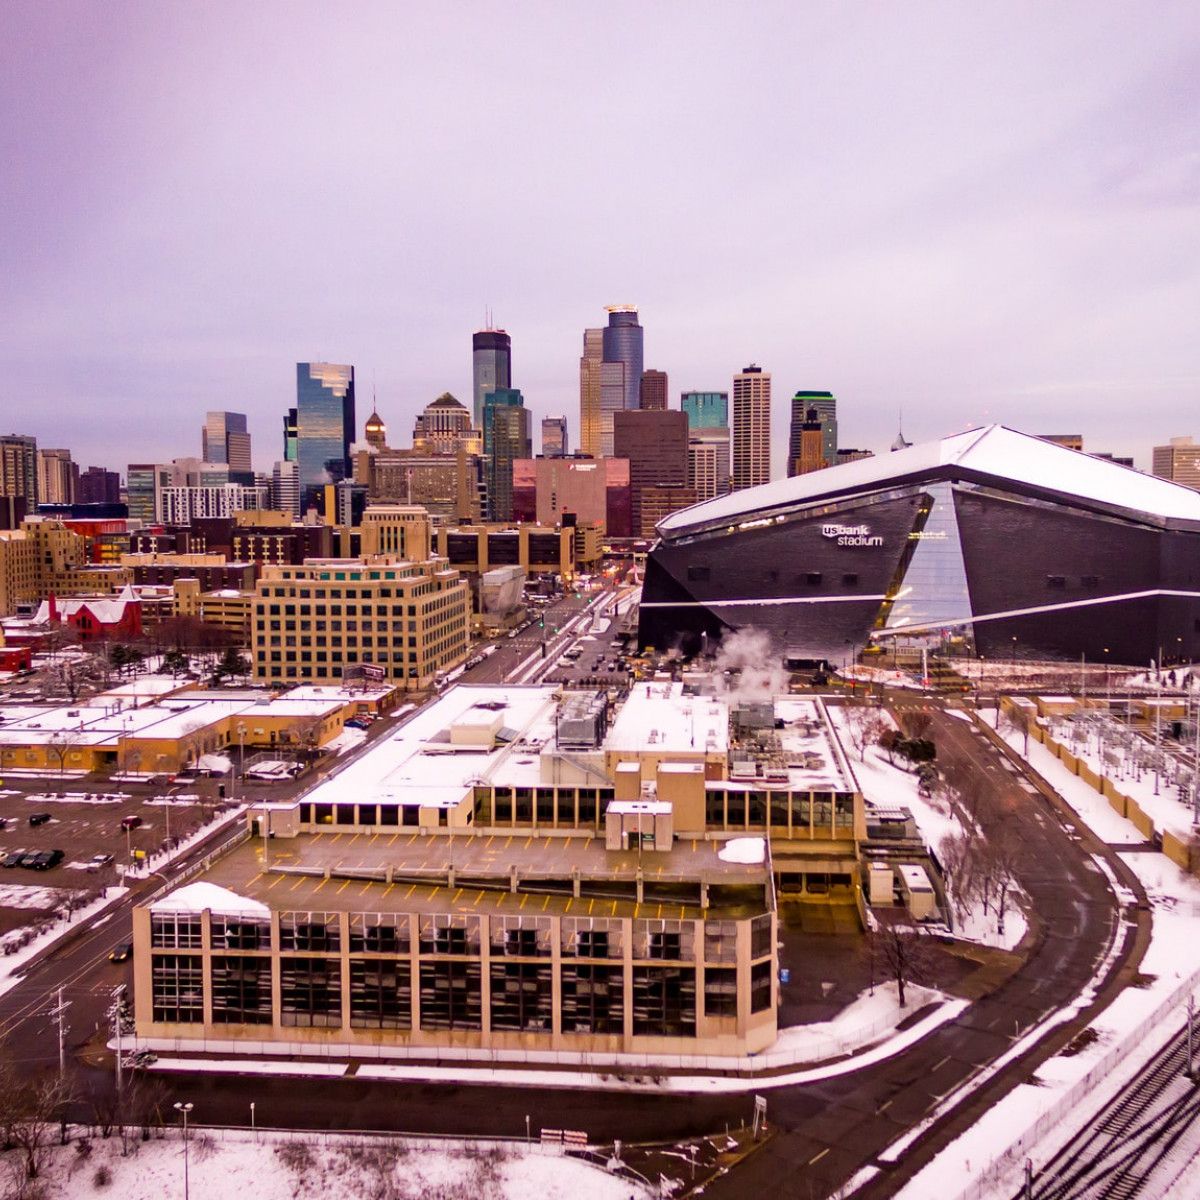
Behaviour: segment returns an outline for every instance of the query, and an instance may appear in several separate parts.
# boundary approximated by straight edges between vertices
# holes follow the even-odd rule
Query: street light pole
[[[189,1175],[188,1152],[188,1117],[194,1106],[191,1102],[184,1103],[176,1101],[173,1107],[182,1114],[183,1126],[184,1156],[184,1200],[189,1200]]]
[[[240,775],[239,794],[239,799],[243,799],[245,786],[244,753],[244,741],[246,730],[245,722],[239,722],[236,729],[238,736],[239,748],[238,771]]]

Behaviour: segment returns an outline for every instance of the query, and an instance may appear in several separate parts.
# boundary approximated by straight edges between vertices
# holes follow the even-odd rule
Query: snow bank
[[[741,864],[762,864],[765,859],[765,840],[760,837],[733,838],[725,843],[718,853],[718,858],[726,862]]]

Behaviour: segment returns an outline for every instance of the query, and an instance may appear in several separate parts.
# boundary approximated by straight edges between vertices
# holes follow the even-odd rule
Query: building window
[[[771,918],[769,914],[765,914],[753,919],[751,923],[751,937],[750,958],[755,959],[771,953],[772,947],[772,939]]]
[[[191,914],[166,914],[151,914],[151,947],[199,949],[202,943],[201,917],[199,913]]]
[[[211,945],[213,950],[251,950],[270,949],[270,920],[266,918],[220,916],[213,914],[210,920]]]
[[[478,1030],[482,1029],[481,968],[479,961],[421,961],[420,968],[421,1029],[428,1030],[463,1029]]]
[[[385,1029],[409,1029],[411,1025],[411,968],[408,960],[351,960],[350,965],[350,1024],[352,1028]]]
[[[567,963],[561,967],[561,1020],[563,1033],[608,1034],[622,1034],[624,1026],[623,968],[619,966],[584,963]]]
[[[817,587],[821,585],[823,581],[823,575],[819,572],[808,572],[805,576],[805,581],[808,586]]]
[[[772,960],[768,959],[752,965],[751,970],[750,999],[750,1008],[752,1013],[764,1011],[770,1007],[771,1001],[773,966]]]
[[[350,916],[349,949],[353,953],[407,954],[410,947],[408,923],[406,916],[388,913],[354,913]]]
[[[154,1022],[203,1023],[202,959],[199,955],[155,954],[152,960],[152,1009]]]
[[[214,1023],[231,1024],[270,1024],[272,1020],[271,963],[270,957],[247,955],[231,957],[214,956],[211,963],[212,999],[212,1018]]]
[[[695,1033],[695,968],[676,966],[634,966],[633,971],[632,995],[633,1031],[635,1036],[693,1037]]]
[[[1066,577],[1059,575],[1048,575],[1046,578],[1046,584],[1047,588],[1061,590],[1066,588]]]
[[[341,1025],[341,960],[330,958],[286,957],[281,960],[281,1022],[284,1026],[303,1027],[335,1027]]]
[[[547,962],[493,962],[490,967],[491,983],[491,1026],[493,1030],[549,1032],[552,1024],[552,967]]]
[[[706,963],[735,963],[737,956],[737,927],[734,921],[708,921],[704,927],[704,956]]]
[[[716,968],[708,967],[704,974],[704,1003],[705,1015],[710,1017],[737,1016],[737,968]]]
[[[845,587],[857,587],[859,582],[859,577],[857,573],[848,573],[842,575],[842,585]]]
[[[687,567],[687,578],[689,582],[709,582],[711,573],[710,568],[706,566],[698,566],[692,565]]]
[[[337,914],[317,913],[281,913],[280,918],[280,945],[282,950],[328,952],[337,952],[340,948],[340,926]]]

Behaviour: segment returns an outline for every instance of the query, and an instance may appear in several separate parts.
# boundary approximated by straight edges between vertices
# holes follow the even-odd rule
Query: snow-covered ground
[[[50,887],[7,882],[0,884],[0,907],[7,908],[53,910],[68,897],[68,891]]]
[[[528,1200],[621,1200],[648,1195],[639,1185],[577,1160],[532,1145],[448,1142],[444,1146],[393,1139],[360,1139],[358,1144],[322,1145],[317,1137],[276,1142],[269,1134],[236,1133],[192,1128],[188,1145],[188,1191],[192,1200],[226,1200],[246,1193],[258,1200],[294,1200],[298,1196],[336,1197],[340,1200],[372,1200],[383,1195],[399,1200]],[[184,1193],[183,1141],[173,1128],[166,1137],[131,1141],[129,1156],[121,1156],[121,1138],[91,1139],[85,1156],[72,1145],[53,1149],[44,1177],[46,1200],[110,1200],[159,1200]],[[0,1156],[0,1163],[10,1169],[16,1166],[13,1153]]]
[[[1120,856],[1143,883],[1153,907],[1152,941],[1140,968],[1144,986],[1128,987],[1090,1026],[1096,1038],[1076,1054],[1061,1054],[1045,1063],[1031,1082],[1020,1085],[926,1167],[898,1194],[906,1200],[922,1200],[930,1195],[1008,1198],[1019,1190],[1025,1157],[1039,1165],[1119,1092],[1128,1080],[1182,1025],[1187,991],[1200,989],[1200,940],[1196,936],[1196,915],[1200,910],[1200,883],[1158,852],[1128,852]],[[1031,738],[1028,760],[1103,841],[1118,845],[1142,842],[1142,836],[1131,823],[1118,816],[1099,794]],[[1020,753],[1024,740],[1019,733],[1009,733],[1006,740]]]
[[[863,759],[851,749],[852,741],[846,730],[846,711],[843,706],[829,705],[828,711],[842,741],[864,797],[874,805],[884,808],[903,806],[909,809],[925,843],[940,855],[949,841],[967,833],[965,828],[947,800],[920,795],[916,775],[898,765],[889,764],[885,753],[877,746],[868,746]],[[1004,919],[1004,930],[1000,933],[998,916],[992,904],[986,914],[980,902],[973,902],[954,914],[954,932],[958,937],[991,946],[1010,949],[1017,945],[1026,932],[1027,924],[1017,896],[1013,894],[1009,900]],[[892,725],[889,715],[880,711],[880,719]]]
[[[349,726],[343,728],[341,732],[327,743],[324,748],[329,752],[340,755],[361,746],[367,737],[367,730],[355,727]]]
[[[21,946],[20,940],[28,934],[28,929],[15,930],[0,940],[0,944],[18,946],[11,954],[5,953],[0,959],[0,994],[7,992],[20,983],[20,977],[14,973],[37,954],[44,950],[81,922],[86,922],[94,929],[108,919],[102,913],[127,893],[128,888],[111,886],[106,889],[106,894],[84,907],[77,910],[67,919],[64,914],[56,921],[48,924]]]

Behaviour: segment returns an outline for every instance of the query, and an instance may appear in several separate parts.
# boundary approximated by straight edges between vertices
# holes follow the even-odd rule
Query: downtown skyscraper
[[[302,510],[308,507],[317,488],[351,476],[350,447],[355,437],[355,391],[353,366],[329,363],[297,363],[297,446],[298,482]]]
[[[768,482],[770,477],[771,407],[771,375],[752,363],[735,376],[733,382],[732,457],[732,490],[736,491]]]
[[[204,462],[211,464],[225,464],[229,469],[231,481],[249,484],[253,482],[253,471],[251,454],[251,441],[245,414],[226,411],[208,411],[202,431],[202,457]]]
[[[632,410],[640,408],[643,370],[643,330],[638,321],[638,309],[632,305],[608,305],[608,325],[602,328],[585,330],[583,355],[580,367],[580,444],[582,451],[598,456],[609,457],[613,452],[613,414],[618,411]]]
[[[511,339],[505,330],[490,328],[473,333],[473,357],[472,361],[473,381],[473,408],[474,428],[483,429],[485,400],[488,393],[512,388],[511,353]]]

